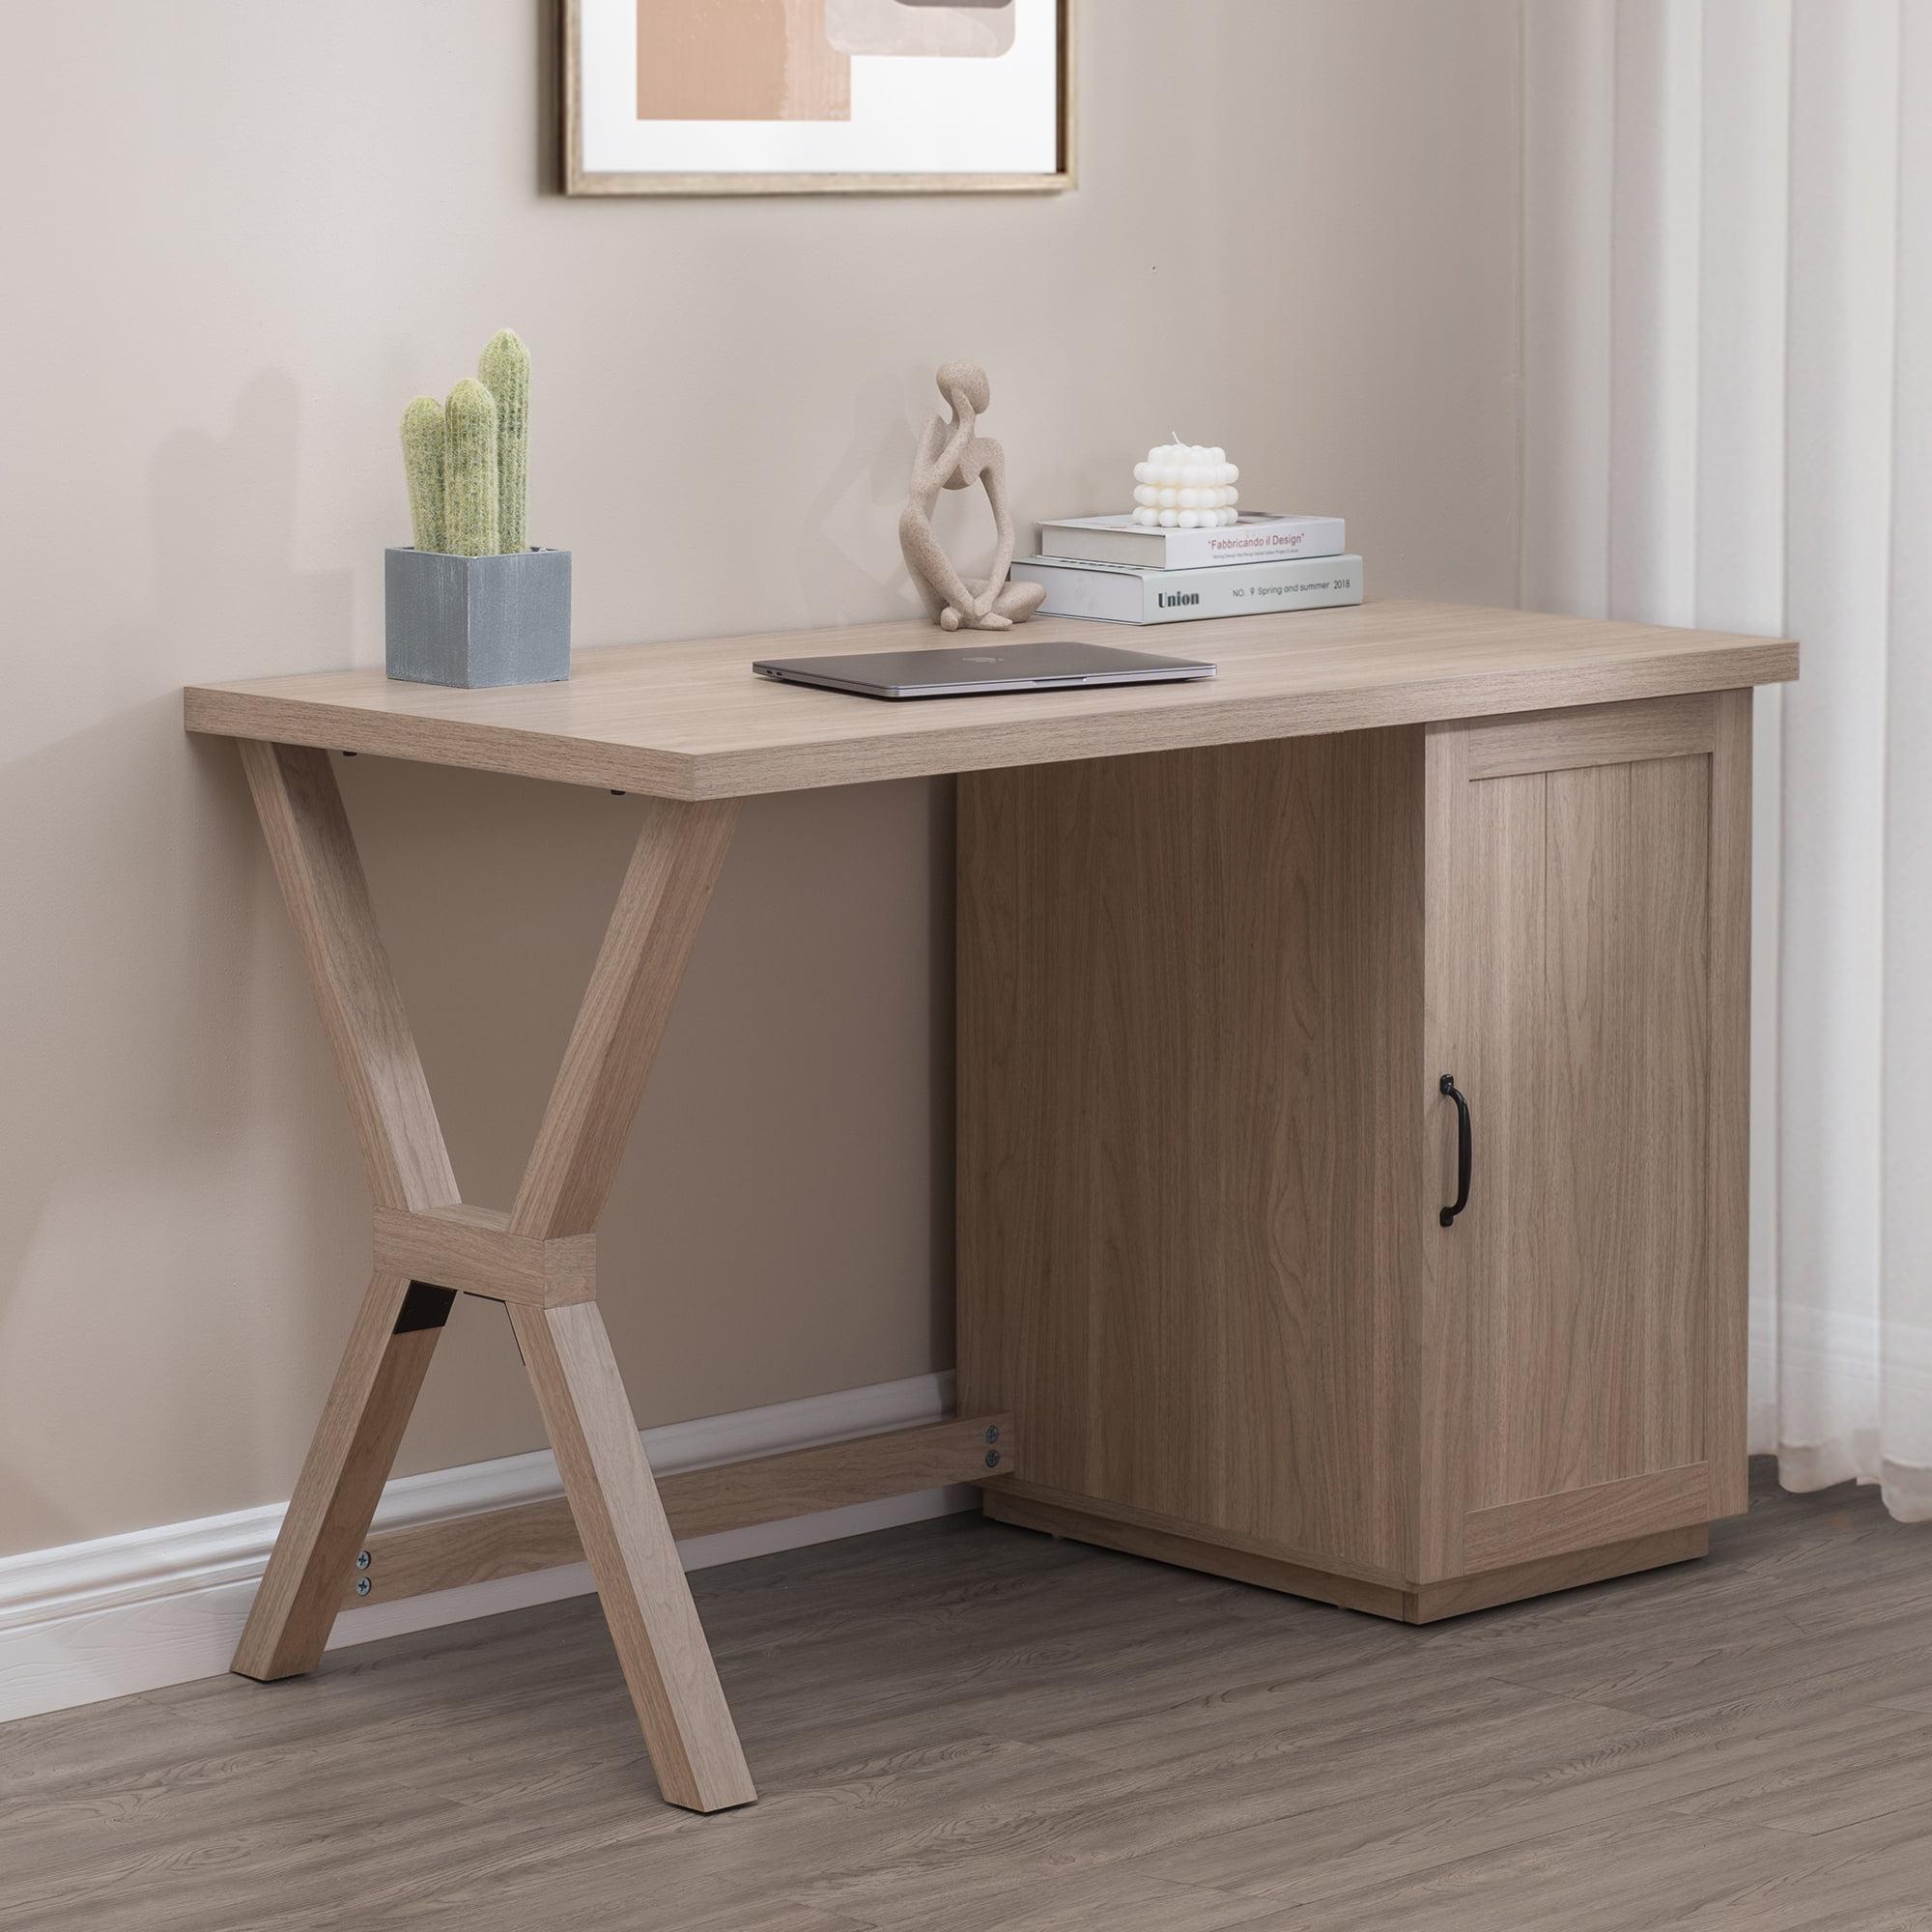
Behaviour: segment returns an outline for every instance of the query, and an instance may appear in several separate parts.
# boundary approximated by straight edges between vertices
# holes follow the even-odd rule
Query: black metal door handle
[[[1470,1111],[1466,1099],[1457,1087],[1453,1075],[1446,1073],[1440,1076],[1439,1092],[1455,1101],[1458,1114],[1458,1189],[1454,1205],[1439,1209],[1439,1224],[1445,1229],[1450,1228],[1459,1214],[1466,1208],[1469,1199],[1472,1160],[1472,1139]]]

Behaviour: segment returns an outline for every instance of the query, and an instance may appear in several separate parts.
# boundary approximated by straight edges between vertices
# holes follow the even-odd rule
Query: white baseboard
[[[0,1722],[225,1672],[287,1505],[270,1505],[0,1559]],[[952,1411],[951,1373],[921,1377],[647,1430],[641,1435],[653,1468],[663,1474],[941,1419]],[[560,1495],[554,1456],[545,1451],[392,1480],[376,1514],[379,1529],[412,1525]],[[972,1508],[979,1492],[961,1485],[684,1541],[679,1553],[688,1572]],[[335,1621],[330,1649],[589,1592],[593,1586],[587,1565],[577,1564],[349,1611]]]

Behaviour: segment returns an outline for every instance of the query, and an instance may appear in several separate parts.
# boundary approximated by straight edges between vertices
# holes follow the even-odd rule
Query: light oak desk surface
[[[1113,624],[1037,618],[1023,638],[1074,638],[1179,651],[1216,662],[1220,675],[1200,683],[948,699],[882,701],[774,683],[750,673],[753,659],[910,648],[948,641],[920,621],[598,648],[577,653],[570,682],[472,691],[393,682],[377,667],[189,688],[185,720],[190,730],[375,754],[693,800],[1607,702],[1793,679],[1799,648],[1784,640],[1432,603],[1379,600],[1350,609],[1213,620],[1135,633]]]
[[[1382,602],[1352,609],[1190,624],[1172,640],[1219,664],[1212,682],[893,703],[777,684],[752,674],[753,659],[940,644],[921,621],[582,651],[567,683],[471,691],[392,682],[374,668],[188,689],[187,728],[235,739],[335,1058],[373,1196],[373,1274],[234,1662],[242,1674],[270,1680],[315,1668],[338,1607],[588,1557],[664,1796],[696,1811],[750,1803],[755,1791],[677,1557],[674,1537],[958,1482],[1009,1483],[1025,1465],[1024,1430],[1006,1408],[699,1472],[659,1488],[646,1463],[597,1302],[595,1230],[743,796],[832,785],[1560,710],[1572,736],[1622,728],[1596,708],[1795,677],[1798,647],[1783,641],[1422,603]],[[652,796],[523,1180],[509,1208],[463,1202],[335,783],[333,752],[372,753]],[[372,1514],[456,1293],[504,1303],[556,1449],[565,1499],[370,1536]],[[1122,640],[1120,628],[1049,619],[1025,635]]]

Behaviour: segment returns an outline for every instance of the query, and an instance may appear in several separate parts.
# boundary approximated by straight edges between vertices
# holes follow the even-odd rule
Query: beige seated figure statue
[[[990,405],[987,374],[977,365],[953,360],[937,370],[937,385],[953,412],[952,422],[935,413],[922,433],[906,503],[898,524],[902,554],[929,612],[944,629],[1006,629],[1032,616],[1044,597],[1044,585],[1007,582],[1015,538],[1007,493],[1004,451],[999,441],[977,435],[978,416]],[[931,520],[941,490],[965,489],[978,482],[984,486],[995,518],[997,547],[990,576],[977,590],[962,578],[940,546]]]

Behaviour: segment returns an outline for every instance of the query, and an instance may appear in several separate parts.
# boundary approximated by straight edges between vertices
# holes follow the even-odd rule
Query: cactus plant
[[[444,545],[444,425],[442,405],[427,394],[413,399],[403,413],[401,433],[414,548],[426,552],[440,552]]]
[[[478,375],[496,401],[497,419],[499,543],[503,553],[519,553],[526,548],[527,426],[529,361],[527,349],[514,330],[505,328],[493,337],[479,357]]]
[[[452,389],[444,409],[444,547],[452,554],[472,556],[497,554],[499,548],[499,494],[497,405],[489,389],[475,379],[464,378]]]
[[[478,360],[478,378],[460,381],[444,406],[429,396],[418,396],[408,407],[402,419],[402,441],[415,549],[469,556],[521,553],[527,548],[526,520],[529,356],[517,332],[504,328],[490,340]]]

